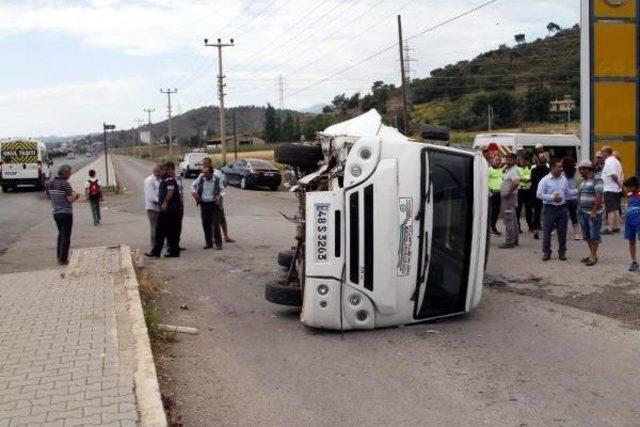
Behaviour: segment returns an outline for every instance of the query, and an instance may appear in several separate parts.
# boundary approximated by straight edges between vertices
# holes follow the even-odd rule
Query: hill
[[[580,53],[580,29],[578,25],[572,28],[558,31],[553,35],[528,43],[519,38],[520,42],[511,48],[503,44],[497,49],[482,53],[473,59],[463,61],[432,70],[428,77],[414,79],[409,86],[414,128],[425,122],[445,125],[457,130],[468,130],[483,129],[486,125],[489,106],[493,107],[495,127],[512,127],[527,122],[563,121],[564,116],[552,116],[549,112],[549,101],[570,95],[576,103],[575,119],[579,117]],[[380,81],[373,83],[371,93],[361,97],[359,93],[347,98],[344,94],[335,97],[329,110],[334,114],[357,113],[373,107],[384,113],[388,123],[401,123],[401,98],[399,88]]]

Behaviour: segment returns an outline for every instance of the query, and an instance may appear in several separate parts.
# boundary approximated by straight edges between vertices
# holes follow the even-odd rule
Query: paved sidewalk
[[[107,425],[111,426],[162,425],[164,420],[153,365],[137,293],[137,284],[130,286],[132,271],[129,251],[118,247],[74,250],[70,265],[65,268],[0,275],[0,421],[0,426],[29,425]],[[136,388],[147,394],[142,401]]]
[[[112,158],[109,154],[107,164],[105,166],[105,157],[102,155],[80,170],[74,172],[69,181],[75,191],[83,195],[85,191],[85,184],[88,179],[88,171],[94,169],[99,180],[105,191],[115,191],[117,188],[117,181],[112,161]],[[108,185],[106,173],[107,167],[109,176]]]

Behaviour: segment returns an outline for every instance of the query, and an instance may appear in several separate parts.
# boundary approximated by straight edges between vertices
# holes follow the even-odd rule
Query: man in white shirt
[[[601,175],[604,185],[604,202],[608,223],[607,229],[601,234],[606,234],[619,233],[621,221],[620,211],[622,195],[622,181],[623,171],[621,163],[617,160],[613,154],[613,149],[610,147],[603,147],[601,152],[605,160],[604,166]]]
[[[159,186],[165,171],[160,165],[156,164],[152,168],[153,173],[144,180],[145,207],[147,212],[150,226],[150,240],[152,245],[155,245],[155,232],[157,223],[158,215],[160,209],[159,202]]]

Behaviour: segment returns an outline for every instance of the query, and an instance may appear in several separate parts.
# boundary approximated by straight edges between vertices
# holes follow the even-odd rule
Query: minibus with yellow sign
[[[0,185],[3,192],[23,186],[32,186],[39,190],[43,189],[46,180],[50,179],[50,167],[52,163],[49,157],[46,145],[39,141],[32,139],[25,138],[23,139],[9,139],[0,141]]]

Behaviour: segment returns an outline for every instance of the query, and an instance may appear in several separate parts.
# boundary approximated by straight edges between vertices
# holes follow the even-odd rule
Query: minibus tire
[[[274,282],[270,282],[266,284],[265,293],[265,298],[270,302],[276,304],[295,307],[302,307],[302,293],[300,287],[288,286]]]
[[[436,141],[449,141],[450,137],[450,131],[448,127],[442,126],[425,124],[421,126],[420,131],[422,139]]]
[[[299,167],[306,170],[314,170],[320,161],[324,159],[321,147],[316,145],[306,145],[295,143],[288,143],[276,146],[274,153],[274,160],[278,163]]]
[[[278,265],[287,269],[289,269],[290,268],[293,261],[294,255],[294,251],[285,251],[283,252],[279,252],[277,257],[277,261]]]
[[[2,191],[3,193],[7,193],[8,191],[8,186],[3,185],[2,187],[1,185]]]

